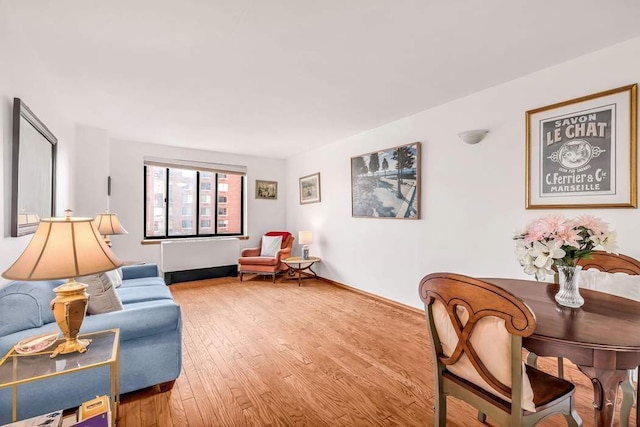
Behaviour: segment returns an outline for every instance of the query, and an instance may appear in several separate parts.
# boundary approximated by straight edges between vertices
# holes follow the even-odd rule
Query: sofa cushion
[[[89,316],[85,318],[81,328],[81,333],[95,332],[108,329],[120,328],[120,335],[121,347],[123,342],[176,330],[181,327],[180,316],[180,306],[171,300],[162,300],[160,301],[149,301],[127,304],[124,310],[106,313],[96,316]]]
[[[37,281],[25,282],[21,281],[11,282],[0,290],[0,336],[2,336],[26,329],[40,326],[55,321],[53,315],[50,305],[51,300],[55,297],[54,288],[65,283],[64,279],[54,281]]]
[[[166,287],[165,281],[160,277],[145,277],[143,278],[127,279],[123,281],[121,288],[125,288],[141,286],[155,286],[160,285]]]
[[[127,287],[122,287],[117,290],[117,292],[123,304],[129,304],[137,302],[169,299],[170,300],[172,299],[172,295],[166,285],[162,284],[163,285],[149,286]]]
[[[121,269],[119,268],[117,269],[116,269],[104,272],[104,273],[108,278],[114,287],[117,288],[122,285],[123,282]]]
[[[273,257],[244,257],[239,259],[239,263],[242,265],[259,265],[272,266],[276,266],[278,263],[277,259]]]
[[[89,299],[86,312],[90,315],[105,313],[113,311],[123,310],[123,306],[118,294],[106,274],[102,273],[94,275],[76,277],[77,282],[86,284],[88,286],[86,291],[89,295]]]

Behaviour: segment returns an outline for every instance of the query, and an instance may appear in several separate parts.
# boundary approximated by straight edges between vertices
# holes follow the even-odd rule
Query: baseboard
[[[424,318],[425,314],[424,310],[419,309],[384,297],[355,288],[333,280],[322,277],[318,277],[318,279],[335,286],[342,288],[346,290],[366,296],[376,300],[382,303],[390,306],[419,316]]]
[[[192,281],[231,276],[236,278],[238,275],[238,264],[214,267],[188,270],[169,272],[164,272],[164,279],[166,284],[169,285],[173,283],[185,282]]]

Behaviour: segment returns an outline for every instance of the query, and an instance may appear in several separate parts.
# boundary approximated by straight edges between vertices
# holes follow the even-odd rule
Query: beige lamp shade
[[[97,227],[101,235],[111,235],[128,234],[128,233],[121,224],[116,214],[105,212],[107,213],[98,214],[94,220]]]
[[[9,269],[2,274],[4,278],[15,280],[47,280],[71,278],[93,274],[114,269],[123,264],[105,243],[91,218],[68,218],[51,218],[41,219],[32,239],[22,254]]]
[[[298,236],[299,244],[304,245],[308,245],[312,243],[312,231],[299,231]]]

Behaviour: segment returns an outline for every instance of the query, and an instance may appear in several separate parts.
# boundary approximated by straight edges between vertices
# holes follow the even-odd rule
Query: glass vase
[[[559,292],[554,296],[557,303],[563,306],[573,308],[579,308],[584,304],[584,300],[579,292],[579,284],[580,272],[583,268],[580,266],[557,266],[560,286]]]

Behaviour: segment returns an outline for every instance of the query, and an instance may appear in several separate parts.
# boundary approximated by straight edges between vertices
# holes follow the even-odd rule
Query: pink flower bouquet
[[[567,219],[558,215],[553,215],[537,219],[530,223],[523,232],[517,234],[514,238],[516,242],[516,255],[525,273],[535,275],[538,280],[544,280],[547,274],[552,274],[551,266],[576,266],[579,259],[589,258],[593,250],[599,246],[608,252],[617,253],[616,232],[608,230],[608,224],[597,218],[587,215],[581,216],[575,219]]]

